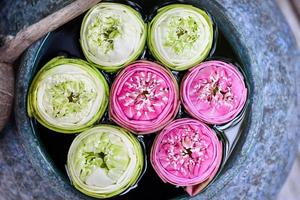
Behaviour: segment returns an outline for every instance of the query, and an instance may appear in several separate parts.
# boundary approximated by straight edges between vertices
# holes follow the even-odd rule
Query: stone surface
[[[12,0],[8,1],[4,0],[0,0],[0,17],[1,21],[0,26],[0,35],[14,35],[21,29],[33,23],[59,9],[73,1],[71,0],[24,0],[20,1],[16,0]]]
[[[300,179],[300,149],[299,147],[298,155],[297,159],[296,159],[286,181],[283,186],[277,197],[277,200],[284,200],[288,199],[289,200],[298,200],[300,195],[300,183],[299,185]]]
[[[277,200],[298,200],[300,195],[300,143],[298,147],[298,155],[288,176],[288,177],[280,191],[277,197]],[[288,22],[296,38],[298,44],[299,50],[300,48],[300,15],[298,16],[294,9],[293,5],[291,1],[285,1],[277,0],[277,2]],[[295,0],[296,4],[298,3],[299,11],[300,13],[300,0]]]
[[[218,24],[223,24],[220,28],[227,36],[244,65],[248,67],[251,77],[251,83],[253,87],[252,96],[252,110],[248,127],[245,131],[220,177],[203,193],[192,199],[274,199],[287,176],[297,152],[297,145],[299,141],[299,104],[300,97],[298,93],[299,85],[297,81],[300,77],[300,55],[297,49],[295,41],[276,4],[270,0],[222,0],[206,1],[196,1],[215,15]],[[16,128],[13,117],[10,123],[0,135],[0,200],[21,199],[86,199],[64,182],[60,176],[56,174],[51,166],[40,154],[43,150],[38,146],[38,142],[29,128],[30,124],[26,118],[24,96],[27,92],[26,83],[28,83],[31,71],[30,67],[40,42],[38,42],[26,53],[18,74],[15,105],[15,116],[18,122]],[[25,25],[32,22],[63,5],[58,3],[63,1],[37,1],[33,0],[21,1],[0,1],[0,17],[4,16],[3,12],[8,12],[11,5],[13,12],[21,12],[17,15],[8,14],[0,24],[3,33],[14,33],[16,29],[7,27],[7,20],[12,21],[11,24],[22,22]],[[22,9],[29,9],[29,13],[21,15]],[[13,7],[17,4],[21,7]]]

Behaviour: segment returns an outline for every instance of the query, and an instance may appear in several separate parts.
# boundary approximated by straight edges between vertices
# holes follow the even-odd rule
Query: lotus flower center
[[[185,155],[189,155],[191,158],[192,152],[191,148],[185,148],[185,151],[182,153]]]
[[[68,117],[72,117],[76,113],[86,112],[89,105],[94,101],[96,97],[96,93],[93,88],[89,88],[84,81],[76,80],[70,80],[69,77],[57,75],[52,77],[47,83],[44,97],[46,101],[44,102],[49,102],[51,106],[47,105],[47,112],[56,118]]]
[[[88,33],[87,37],[94,43],[99,47],[104,50],[104,54],[106,54],[111,51],[114,50],[114,39],[115,39],[121,35],[121,29],[120,20],[116,17],[97,17],[88,27]]]
[[[192,16],[184,17],[173,16],[173,18],[172,16],[168,25],[168,33],[166,38],[166,42],[163,44],[167,47],[169,47],[177,54],[181,54],[186,48],[188,49],[192,49],[199,37],[199,24]]]
[[[129,154],[123,141],[119,136],[113,134],[107,133],[103,133],[101,134],[97,134],[90,137],[85,138],[77,152],[76,170],[79,175],[80,179],[87,184],[102,187],[117,183],[118,179],[125,173],[129,164],[130,160]]]
[[[211,139],[202,133],[201,127],[189,125],[183,125],[169,131],[163,138],[159,148],[159,160],[162,166],[170,173],[178,177],[187,178],[194,178],[198,176],[202,172],[206,170],[210,166],[213,155],[213,148]]]
[[[137,71],[127,79],[121,90],[117,96],[119,103],[126,116],[130,119],[141,120],[151,120],[156,118],[163,110],[167,104],[169,99],[170,94],[168,85],[166,80],[154,73],[149,71]]]
[[[225,70],[221,70],[217,69],[213,71],[207,79],[204,79],[196,80],[197,82],[194,87],[194,89],[192,95],[197,95],[197,99],[208,103],[213,106],[215,106],[219,107],[223,105],[233,108],[234,106],[234,98],[235,98],[232,91],[232,80],[227,74]]]
[[[78,101],[79,95],[77,94],[75,95],[72,91],[68,97],[69,103],[76,103]]]

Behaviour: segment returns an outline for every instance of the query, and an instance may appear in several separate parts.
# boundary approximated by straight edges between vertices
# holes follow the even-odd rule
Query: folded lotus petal
[[[109,87],[103,75],[96,69],[83,60],[77,59],[70,59],[62,57],[56,57],[48,62],[37,74],[34,78],[29,89],[27,107],[29,116],[37,119],[39,123],[52,130],[64,133],[74,133],[83,131],[97,122],[103,116],[108,104]]]
[[[165,182],[167,182],[177,186],[188,186],[186,189],[189,194],[193,195],[199,191],[198,188],[203,183],[211,179],[215,174],[220,165],[222,157],[222,146],[215,132],[202,122],[194,119],[183,118],[174,121],[165,127],[157,137],[156,137],[151,150],[150,159],[153,167],[160,178]]]
[[[80,40],[82,49],[85,56],[88,61],[93,63],[98,67],[106,71],[112,72],[118,70],[123,66],[136,59],[143,52],[146,40],[147,28],[140,14],[135,10],[129,6],[116,3],[105,3],[100,3],[88,11],[83,20],[80,33]]]
[[[244,106],[247,99],[247,88],[246,88],[243,76],[236,67],[231,64],[216,60],[214,61],[210,61],[204,62],[189,70],[183,78],[180,91],[181,93],[181,100],[187,112],[194,117],[209,124],[224,124],[234,119],[240,113]]]
[[[149,49],[154,57],[168,67],[179,71],[187,69],[204,60],[208,55],[213,43],[213,23],[208,14],[204,11],[191,5],[177,4],[172,4],[159,9],[157,14],[150,23],[148,29],[148,37],[147,41]]]
[[[111,88],[109,111],[111,119],[121,126],[139,134],[145,134],[154,132],[161,129],[174,118],[178,111],[179,107],[178,87],[176,80],[170,71],[159,65],[153,62],[145,61],[138,61],[126,67],[118,74]]]
[[[76,137],[72,143],[68,153],[67,164],[68,173],[71,180],[76,189],[89,196],[100,198],[108,198],[119,194],[135,184],[142,172],[144,160],[142,149],[140,144],[136,138],[131,133],[124,129],[113,125],[99,125],[83,132]]]
[[[194,196],[200,193],[213,179],[218,171],[222,160],[220,156],[220,159],[217,160],[216,166],[214,170],[211,174],[209,178],[203,182],[200,183],[196,185],[191,186],[187,186],[185,189],[187,193],[191,196]],[[222,144],[223,143],[219,142],[218,151],[220,151],[220,154],[222,154]]]

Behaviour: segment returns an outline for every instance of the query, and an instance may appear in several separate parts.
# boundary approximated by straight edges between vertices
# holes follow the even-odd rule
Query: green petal
[[[213,23],[208,14],[204,11],[191,5],[177,4],[172,4],[159,9],[157,15],[153,18],[148,27],[148,37],[147,42],[152,55],[166,66],[174,70],[181,71],[192,67],[205,59],[208,55],[212,46],[213,40]]]
[[[78,135],[72,143],[68,153],[67,166],[69,176],[75,188],[87,195],[98,198],[108,198],[119,194],[135,184],[142,172],[144,161],[143,153],[140,143],[133,135],[123,128],[111,125],[99,125],[84,132]]]
[[[27,106],[29,116],[37,119],[39,123],[52,130],[63,133],[73,133],[80,132],[88,128],[100,120],[104,113],[108,104],[109,87],[103,75],[96,69],[83,60],[77,59],[72,59],[61,57],[56,57],[49,61],[46,65],[41,68],[34,78],[29,88]]]
[[[129,63],[137,59],[143,51],[145,46],[147,30],[146,25],[138,12],[129,6],[116,3],[100,3],[88,11],[84,18],[81,26],[80,37],[81,46],[84,54],[87,60],[96,66],[108,72],[113,72],[118,70]]]

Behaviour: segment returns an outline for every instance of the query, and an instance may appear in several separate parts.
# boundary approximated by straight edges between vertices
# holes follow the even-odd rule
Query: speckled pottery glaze
[[[191,199],[239,199],[243,198],[254,199],[274,199],[280,187],[286,178],[296,154],[299,135],[299,118],[298,109],[299,95],[297,91],[299,87],[297,80],[300,76],[300,55],[290,31],[275,2],[262,0],[245,1],[229,0],[188,0],[180,2],[190,3],[203,8],[212,13],[219,28],[234,49],[236,56],[246,68],[252,90],[250,95],[251,105],[251,112],[245,129],[235,149],[231,155],[220,175],[210,187]],[[26,117],[26,97],[29,84],[33,76],[34,69],[32,64],[41,45],[42,40],[36,43],[25,53],[20,65],[17,76],[15,106],[16,130],[13,122],[6,128],[0,141],[1,151],[0,156],[1,180],[6,180],[5,185],[0,183],[0,193],[4,193],[12,199],[29,199],[42,197],[46,199],[90,199],[82,195],[71,186],[59,172],[52,163],[40,142],[39,138],[32,129],[30,120]],[[4,29],[3,33],[15,32],[17,27],[21,28],[20,23],[31,23],[72,1],[45,1],[41,2],[35,1],[13,1],[1,2],[1,16],[7,14],[0,27]],[[12,19],[17,12],[22,14],[9,23],[5,19]],[[178,199],[187,199],[188,195],[176,197]],[[6,24],[16,24],[5,29]]]

